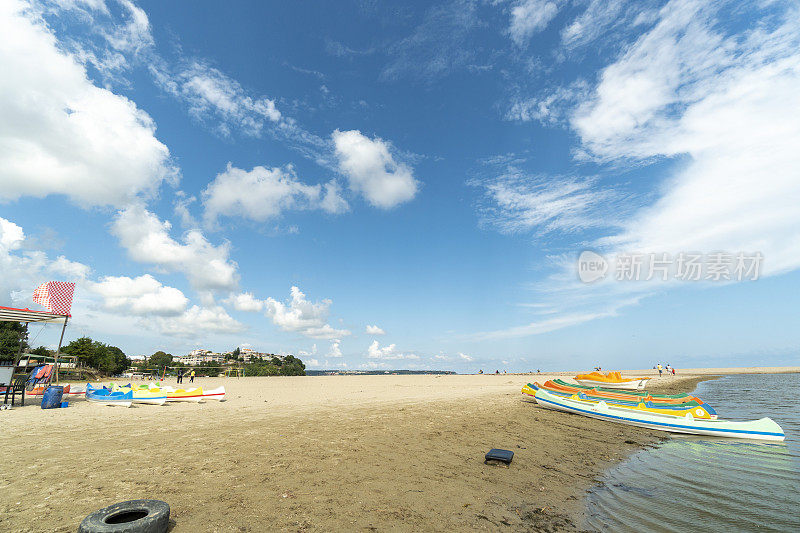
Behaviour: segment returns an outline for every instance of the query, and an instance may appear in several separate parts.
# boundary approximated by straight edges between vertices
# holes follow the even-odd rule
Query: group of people
[[[668,363],[664,366],[660,363],[653,367],[658,370],[659,373],[659,377],[661,377],[664,370],[666,370],[668,376],[669,375],[675,375],[675,369],[669,364]]]
[[[185,375],[183,371],[179,370],[177,373],[177,383],[183,383],[183,378],[186,374]],[[190,378],[190,383],[193,383],[195,376],[195,372],[196,371],[192,370],[188,374]]]

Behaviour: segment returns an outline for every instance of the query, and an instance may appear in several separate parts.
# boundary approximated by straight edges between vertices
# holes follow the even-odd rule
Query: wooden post
[[[58,358],[60,353],[60,349],[63,341],[64,334],[68,321],[68,317],[64,317],[64,323],[60,337],[59,343],[55,355],[55,360],[54,367],[55,365],[56,382],[57,386],[59,383],[59,371]]]

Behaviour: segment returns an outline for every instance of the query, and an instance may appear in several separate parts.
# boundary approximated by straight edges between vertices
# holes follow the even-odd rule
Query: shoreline
[[[268,529],[317,531],[342,529],[413,530],[580,530],[586,491],[606,469],[641,448],[659,443],[667,434],[539,408],[521,395],[522,385],[557,375],[489,375],[367,376],[200,378],[194,383],[208,388],[225,384],[228,401],[124,408],[73,401],[68,409],[42,410],[33,405],[1,413],[0,462],[6,466],[0,474],[0,529],[18,531],[74,531],[84,515],[114,502],[139,498],[159,498],[171,504],[174,531],[255,531]],[[697,382],[722,374],[718,372],[662,378],[653,387],[695,388]],[[511,449],[516,453],[510,468],[483,465],[483,455],[491,448]]]

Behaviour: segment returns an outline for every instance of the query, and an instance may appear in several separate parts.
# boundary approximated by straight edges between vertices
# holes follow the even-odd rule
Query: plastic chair
[[[21,393],[21,398],[20,405],[24,407],[24,400],[26,385],[28,378],[27,376],[23,376],[15,379],[12,384],[7,387],[5,392],[4,403],[8,403],[8,397],[10,392],[11,396],[11,404],[13,407],[14,404],[16,393]]]

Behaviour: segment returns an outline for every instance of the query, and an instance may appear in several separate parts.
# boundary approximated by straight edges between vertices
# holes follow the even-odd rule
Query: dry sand
[[[36,404],[0,413],[0,531],[75,531],[82,518],[94,510],[122,500],[153,497],[170,503],[175,531],[360,530],[500,530],[571,531],[581,522],[583,494],[602,470],[631,451],[658,441],[664,434],[538,408],[524,399],[519,390],[527,381],[543,381],[556,375],[500,375],[454,376],[359,376],[199,379],[198,384],[208,388],[226,385],[228,401],[129,408],[107,407],[75,399],[67,409],[41,410]],[[691,390],[695,382],[733,369],[714,369],[654,380],[658,389]],[[483,454],[494,447],[514,450],[515,456],[510,468],[483,465]],[[649,371],[633,371],[630,375],[646,375]]]

